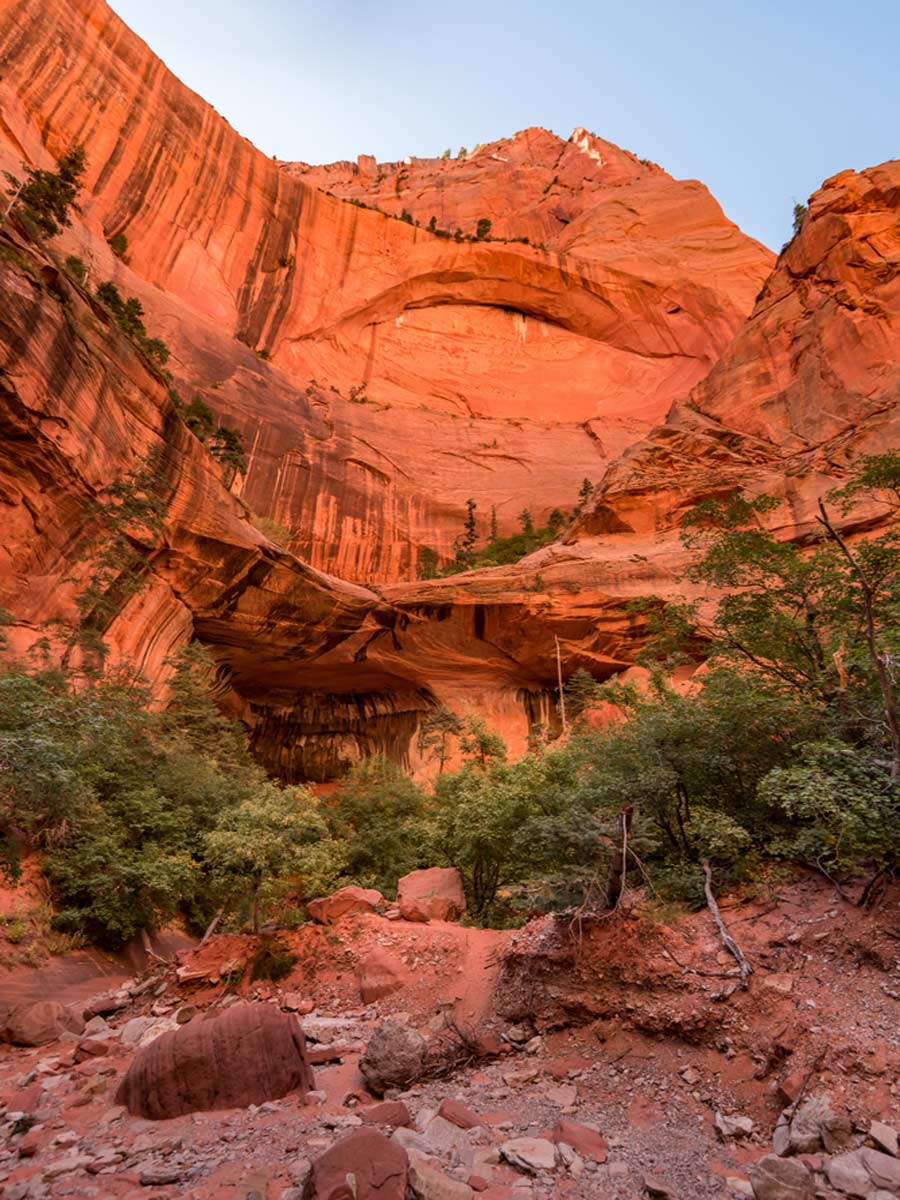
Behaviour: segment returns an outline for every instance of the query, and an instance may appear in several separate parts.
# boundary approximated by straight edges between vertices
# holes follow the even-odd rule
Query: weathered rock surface
[[[866,1197],[879,1188],[894,1192],[900,1191],[900,1160],[877,1150],[863,1148],[828,1159],[826,1172],[829,1183],[839,1191],[854,1197]]]
[[[814,1182],[811,1174],[804,1164],[796,1160],[770,1155],[765,1157],[751,1168],[750,1179],[755,1200],[814,1200]]]
[[[378,1028],[372,1036],[360,1061],[359,1067],[369,1089],[380,1096],[390,1087],[406,1087],[418,1077],[424,1064],[427,1044],[417,1031],[395,1019],[386,1019]]]
[[[408,1176],[408,1161],[406,1152],[398,1144],[374,1129],[359,1129],[339,1141],[312,1164],[312,1169],[303,1191],[303,1200],[406,1200]]]
[[[304,1035],[296,1019],[267,1004],[241,1004],[202,1020],[197,1020],[162,1035],[136,1055],[116,1094],[116,1102],[125,1105],[132,1114],[162,1121],[183,1113],[260,1104],[295,1091],[306,1092],[314,1086],[313,1074],[307,1061]]]
[[[342,888],[329,896],[318,898],[308,901],[307,908],[313,919],[323,924],[333,924],[349,913],[372,912],[384,903],[384,898],[380,892],[375,889],[366,889],[353,885]]]
[[[553,1143],[569,1145],[579,1154],[597,1163],[605,1163],[608,1156],[608,1142],[598,1130],[578,1122],[561,1118],[554,1126],[552,1132]]]
[[[466,901],[461,875],[457,869],[433,867],[414,871],[399,879],[397,900],[401,915],[405,920],[420,921],[437,920],[450,921],[459,919],[466,912]]]
[[[54,1041],[66,1033],[80,1033],[84,1028],[84,1021],[78,1013],[58,1002],[46,1000],[18,1007],[10,1014],[2,1031],[3,1039],[16,1046],[40,1046]]]
[[[360,996],[364,1004],[369,1004],[401,990],[409,979],[409,970],[401,960],[385,948],[377,947],[361,958],[357,968]]]
[[[554,1143],[543,1138],[527,1137],[520,1137],[507,1140],[500,1147],[501,1156],[514,1167],[530,1174],[555,1170],[557,1159],[557,1152]]]
[[[823,1148],[829,1152],[835,1152],[849,1143],[852,1131],[851,1123],[845,1114],[836,1113],[828,1096],[817,1095],[805,1099],[790,1119],[789,1132],[790,1151],[797,1154],[814,1153]]]

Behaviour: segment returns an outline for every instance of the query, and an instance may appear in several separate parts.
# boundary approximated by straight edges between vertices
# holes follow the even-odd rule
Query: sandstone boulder
[[[484,1123],[477,1113],[459,1101],[450,1098],[446,1098],[441,1101],[438,1111],[438,1115],[463,1130],[469,1130],[480,1126]]]
[[[380,892],[375,889],[364,889],[351,884],[326,897],[317,898],[308,902],[307,909],[314,920],[322,924],[333,924],[349,913],[358,913],[373,912],[384,903],[384,898]]]
[[[305,1037],[296,1019],[267,1004],[240,1004],[215,1015],[196,1020],[165,1033],[139,1052],[120,1084],[115,1101],[126,1106],[132,1114],[151,1119],[167,1119],[186,1112],[242,1107],[278,1098],[296,1089],[305,1093],[314,1086],[313,1074],[306,1057]]]
[[[896,1192],[900,1191],[900,1160],[876,1150],[864,1148],[829,1159],[826,1167],[827,1179],[834,1189],[854,1197],[868,1197],[878,1189]]]
[[[409,1151],[409,1193],[411,1200],[473,1200],[474,1194],[473,1190],[468,1184],[453,1179],[437,1168],[433,1160],[422,1154],[415,1151]]]
[[[458,920],[466,911],[466,901],[460,872],[454,868],[435,868],[413,871],[399,880],[397,901],[401,915],[405,920],[418,921],[438,920],[449,921]]]
[[[408,1177],[408,1160],[405,1149],[373,1128],[360,1128],[341,1140],[314,1162],[303,1191],[303,1200],[406,1200]]]
[[[750,1180],[755,1200],[814,1200],[814,1188],[813,1177],[805,1166],[796,1160],[769,1155],[758,1162],[750,1171]]]
[[[426,1054],[426,1043],[417,1031],[394,1019],[388,1019],[378,1027],[369,1042],[364,1055],[360,1058],[359,1068],[370,1090],[377,1095],[381,1095],[390,1087],[407,1087],[419,1076],[424,1065]]]
[[[376,947],[361,959],[357,967],[357,977],[361,998],[364,1004],[371,1004],[402,989],[408,981],[409,973],[402,961],[382,947]]]
[[[11,1044],[21,1046],[39,1046],[52,1042],[66,1032],[81,1033],[84,1028],[84,1019],[77,1013],[55,1001],[46,1000],[20,1006],[8,1016],[2,1037]]]
[[[817,1152],[822,1147],[829,1152],[842,1148],[849,1142],[852,1130],[847,1116],[834,1112],[829,1096],[813,1095],[802,1103],[790,1119],[789,1132],[790,1151],[797,1154]]]

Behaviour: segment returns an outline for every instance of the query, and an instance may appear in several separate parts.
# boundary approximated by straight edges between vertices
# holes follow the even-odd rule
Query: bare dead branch
[[[738,963],[741,985],[742,989],[746,990],[748,986],[747,980],[753,969],[736,942],[727,929],[722,918],[717,902],[713,894],[711,881],[712,873],[708,861],[704,859],[702,863],[705,879],[704,891],[709,909],[718,929],[723,945]]]

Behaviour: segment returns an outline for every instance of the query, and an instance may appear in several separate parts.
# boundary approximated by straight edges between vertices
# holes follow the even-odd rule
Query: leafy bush
[[[87,275],[87,267],[83,260],[77,256],[69,255],[64,262],[64,268],[67,273],[76,283],[81,284],[85,282]]]
[[[277,900],[289,887],[311,897],[331,882],[333,852],[315,800],[302,789],[280,789],[248,758],[243,731],[218,713],[207,692],[211,661],[196,647],[177,658],[172,705],[162,714],[147,711],[147,693],[132,680],[113,675],[85,681],[59,669],[33,669],[14,662],[0,669],[0,761],[3,765],[4,808],[0,817],[0,835],[8,868],[14,875],[21,845],[42,849],[44,869],[55,895],[57,928],[108,945],[119,945],[143,928],[159,926],[181,913],[191,928],[202,929],[218,906],[237,919]]]
[[[250,961],[250,981],[254,982],[261,979],[273,982],[279,982],[288,977],[298,957],[278,942],[267,939],[256,951]]]
[[[359,763],[340,784],[331,797],[324,811],[332,839],[340,846],[342,882],[353,882],[377,888],[386,894],[393,893],[400,877],[419,866],[427,866],[427,839],[424,834],[426,798],[422,790],[393,763],[379,757]]]
[[[15,197],[13,209],[33,222],[41,233],[48,237],[54,237],[71,224],[71,211],[77,211],[76,199],[87,167],[84,146],[77,145],[70,148],[58,161],[56,172],[28,167],[24,183],[7,174],[8,194]]]
[[[122,233],[118,233],[107,239],[107,243],[115,255],[125,262],[128,245],[127,237]]]
[[[144,312],[141,302],[135,297],[124,298],[112,282],[106,281],[97,286],[96,297],[111,315],[118,326],[135,344],[145,354],[162,366],[168,361],[170,356],[168,348],[162,340],[148,337],[143,320]]]

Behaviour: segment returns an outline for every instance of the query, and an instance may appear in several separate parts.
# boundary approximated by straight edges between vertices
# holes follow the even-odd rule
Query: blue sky
[[[111,0],[114,8],[183,81],[200,93],[264,152],[321,163],[369,152],[385,161],[486,142],[536,124],[566,136],[579,124],[663,166],[675,176],[704,180],[732,219],[776,250],[788,236],[794,199],[804,200],[830,174],[900,157],[900,2],[769,0],[618,0],[504,0],[460,0],[448,5],[404,0]]]

